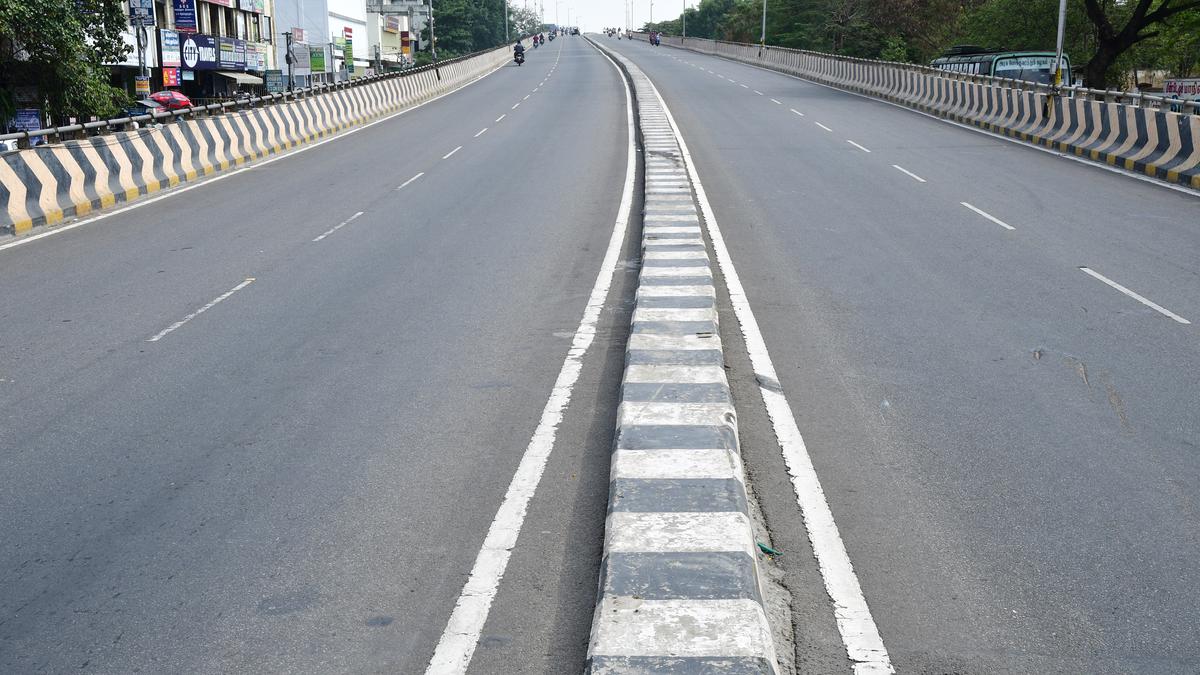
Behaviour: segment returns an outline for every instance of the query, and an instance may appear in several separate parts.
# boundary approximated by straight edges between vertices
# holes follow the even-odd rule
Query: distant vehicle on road
[[[992,76],[1048,84],[1053,84],[1055,64],[1055,52],[1009,51],[965,45],[953,47],[930,64],[934,68],[956,72]],[[1069,56],[1063,53],[1063,83],[1068,84],[1072,82]]]

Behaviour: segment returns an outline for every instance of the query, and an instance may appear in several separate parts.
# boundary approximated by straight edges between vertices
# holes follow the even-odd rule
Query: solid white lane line
[[[202,307],[186,316],[181,320],[176,322],[167,328],[148,339],[147,342],[155,342],[160,340],[167,335],[173,332],[196,317],[205,312],[255,281],[255,278],[251,277],[246,279],[230,290],[216,298]]]
[[[502,115],[495,119],[493,123],[498,123],[506,117],[506,114],[502,114]]]
[[[657,88],[650,84],[674,132],[701,209],[717,261],[724,275],[734,312],[742,330],[753,369],[760,382],[760,391],[784,458],[828,595],[832,601],[836,621],[844,645],[857,673],[894,673],[885,645],[873,619],[785,394],[777,385],[778,377],[760,330],[687,146],[672,115]]]
[[[478,138],[480,136],[488,130],[488,128],[484,127],[486,128],[483,128],[474,135],[474,138]]]
[[[893,164],[892,167],[905,174],[917,181],[922,183],[926,183],[927,181],[919,176],[896,164]]]
[[[989,214],[967,202],[960,202],[961,205],[983,217],[1009,230],[1015,230],[1015,227],[1008,224]]]
[[[123,207],[65,225],[60,225],[39,234],[28,235],[20,239],[0,245],[0,251],[25,245],[41,239],[58,235],[85,225],[136,209],[203,187],[256,168],[277,162],[324,145],[397,117],[451,95],[494,73],[507,63],[503,63],[491,70],[451,90],[415,105],[318,141],[312,142],[266,159],[258,160],[241,168],[216,174],[202,180],[173,188],[157,196],[139,200]]]
[[[424,175],[423,171],[418,173],[406,181],[396,188],[398,190],[404,188]]]
[[[460,145],[442,157],[443,160],[447,159],[453,155],[457,152],[463,147]]]
[[[781,105],[782,105],[780,101],[776,99],[772,98],[770,100],[775,103]]]
[[[609,243],[577,331],[534,432],[476,558],[473,567],[441,636],[426,671],[426,675],[457,675],[467,670],[522,526],[529,503],[535,493],[554,445],[557,430],[571,400],[572,392],[582,370],[584,358],[595,337],[601,311],[607,299],[628,227],[628,220],[632,204],[636,162],[632,94],[623,75],[616,65],[608,59],[625,85],[627,129],[627,164],[623,191]]]
[[[857,148],[867,153],[871,153],[871,150],[859,144],[852,140],[847,139],[847,143],[848,143]]]
[[[823,124],[819,122],[815,122],[816,126],[817,126],[828,132],[832,132],[832,129]]]
[[[805,114],[793,108],[789,109],[797,115],[803,117],[804,115]]]
[[[312,242],[319,242],[356,219],[365,213],[360,210],[347,219],[338,224],[312,240]]]
[[[1174,313],[1120,284],[1089,268],[1081,266],[1080,270],[1128,296],[1166,316],[1181,324],[1189,325],[1191,322]]]

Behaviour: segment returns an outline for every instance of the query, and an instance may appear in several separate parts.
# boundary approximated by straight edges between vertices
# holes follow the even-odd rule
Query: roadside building
[[[126,6],[131,13],[153,11],[153,23],[146,27],[145,50],[138,50],[137,29],[131,25],[126,31],[125,41],[132,47],[122,62],[112,64],[114,83],[139,97],[148,91],[167,89],[180,90],[198,103],[261,90],[264,72],[274,67],[275,55],[272,45],[275,41],[274,0],[137,0]],[[150,78],[143,91],[137,89],[139,54],[143,54]]]
[[[296,87],[342,80],[367,74],[373,54],[368,44],[368,18],[365,0],[281,0],[276,7],[276,19],[281,31],[290,32],[293,61],[290,74]],[[281,37],[273,48],[285,80],[289,75],[289,65],[287,61],[288,41]]]

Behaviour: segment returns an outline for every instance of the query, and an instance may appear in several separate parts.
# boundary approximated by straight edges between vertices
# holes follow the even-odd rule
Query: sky
[[[585,31],[599,31],[606,27],[626,27],[625,17],[626,0],[557,0],[557,9],[554,0],[510,0],[512,5],[521,7],[530,6],[539,2],[544,8],[545,20],[549,23],[559,23],[563,25],[577,25]],[[659,20],[675,18],[683,11],[683,0],[655,0],[653,5],[654,19]],[[650,20],[651,0],[627,0],[632,10],[634,29]],[[689,6],[696,6],[696,0],[689,0]]]

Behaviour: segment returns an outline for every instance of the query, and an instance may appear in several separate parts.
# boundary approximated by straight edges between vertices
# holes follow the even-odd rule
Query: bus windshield
[[[1014,79],[1045,84],[1053,84],[1054,75],[1055,59],[1054,55],[1026,55],[1022,56],[1010,56],[998,58],[995,62],[993,75],[997,77]],[[1063,82],[1067,84],[1071,83],[1069,65],[1064,54],[1063,61]]]

